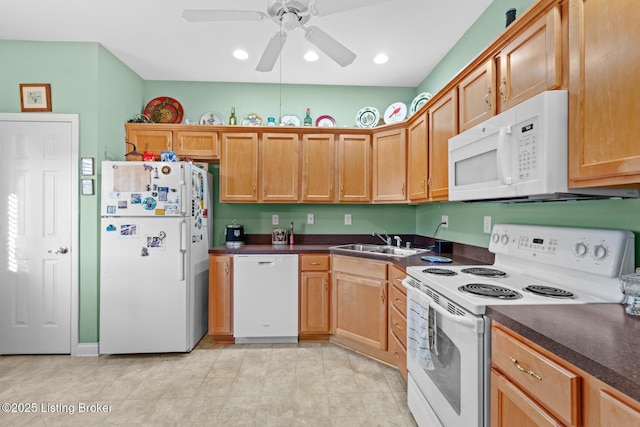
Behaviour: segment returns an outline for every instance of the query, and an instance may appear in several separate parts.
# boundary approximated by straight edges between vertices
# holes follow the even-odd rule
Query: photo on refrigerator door
[[[120,237],[123,238],[137,238],[138,236],[138,225],[133,223],[128,223],[126,224],[122,224],[120,227]]]

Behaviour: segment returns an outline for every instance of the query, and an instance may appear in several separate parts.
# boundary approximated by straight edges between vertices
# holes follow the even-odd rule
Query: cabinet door
[[[407,130],[408,138],[408,198],[410,202],[420,201],[424,201],[428,199],[428,192],[427,181],[429,169],[428,136],[428,116],[426,110],[417,118],[413,118],[409,124]]]
[[[224,202],[254,202],[258,201],[257,187],[258,171],[258,133],[223,133],[221,143],[220,178],[220,200]]]
[[[499,69],[499,112],[504,111],[543,91],[560,88],[562,81],[562,46],[560,5],[556,5],[529,26],[502,49],[498,55]],[[574,49],[579,49],[577,44]]]
[[[629,405],[622,401],[612,394],[601,389],[599,396],[600,410],[600,427],[636,426],[640,425],[640,410]]]
[[[127,141],[135,145],[138,153],[151,152],[156,155],[156,159],[159,160],[160,158],[161,151],[166,150],[172,150],[172,138],[173,132],[169,129],[139,129],[127,128]],[[129,151],[131,147],[127,147],[127,151]]]
[[[217,160],[220,156],[220,150],[218,137],[218,133],[214,131],[188,131],[178,130],[176,134],[177,143],[175,149],[178,156],[190,157],[194,159],[203,160]]]
[[[448,196],[448,139],[458,134],[458,124],[457,89],[455,88],[444,95],[432,105],[428,112],[429,116],[429,161],[430,159],[429,170],[430,175],[429,182],[429,196],[431,200],[446,200]]]
[[[373,202],[379,202],[406,201],[406,188],[407,152],[406,133],[405,129],[394,129],[394,130],[379,132],[373,135],[373,159],[372,178]]]
[[[494,66],[494,62],[492,59],[473,70],[464,77],[458,85],[459,95],[459,130],[462,132],[474,126],[483,122],[494,115],[496,110],[496,90]]]
[[[304,134],[302,141],[302,200],[305,202],[322,202],[326,203],[335,201],[334,191],[335,173],[335,140],[334,135],[322,135]]]
[[[338,146],[339,182],[339,202],[369,202],[371,199],[371,154],[372,150],[370,137],[367,135],[346,135],[344,134],[339,136]]]
[[[332,278],[332,324],[331,328],[333,333],[363,344],[375,349],[387,351],[387,281],[370,279],[336,273]]]
[[[262,191],[261,200],[266,202],[287,201],[299,201],[299,139],[298,134],[264,133],[260,141],[259,156]]]
[[[519,388],[498,372],[492,369],[491,374],[491,427],[511,427],[515,426],[522,427],[556,427],[564,425],[554,418]]]
[[[212,256],[210,258],[209,281],[209,335],[232,335],[233,331],[232,318],[233,320],[232,307],[232,264],[233,256],[219,255]]]
[[[309,333],[326,334],[330,333],[329,300],[329,272],[311,271],[301,272],[300,285],[300,318],[299,325],[301,334]]]
[[[637,82],[640,65],[640,50],[638,44],[640,29],[636,18],[640,15],[640,1],[577,0],[571,10],[569,40],[571,46],[570,59],[572,75],[570,80],[569,155],[569,187],[609,186],[640,183],[640,145],[637,140],[640,133],[640,122],[637,118],[640,113],[640,86]]]

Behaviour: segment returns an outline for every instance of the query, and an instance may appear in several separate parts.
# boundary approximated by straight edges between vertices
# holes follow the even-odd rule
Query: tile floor
[[[397,370],[329,343],[319,343],[222,346],[210,344],[206,336],[190,354],[132,355],[116,355],[91,358],[75,358],[68,356],[0,356],[0,426],[139,425],[162,426],[417,426],[406,405],[406,384]],[[21,409],[22,413],[5,412],[7,402],[11,411]]]

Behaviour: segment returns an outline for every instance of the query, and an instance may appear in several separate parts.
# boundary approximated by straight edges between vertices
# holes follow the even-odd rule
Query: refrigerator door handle
[[[181,189],[180,193],[181,197],[180,202],[180,208],[182,216],[187,216],[187,205],[186,207],[187,199],[187,184],[185,174],[185,169],[184,165],[181,165],[181,170],[180,185]]]
[[[180,281],[185,281],[186,275],[186,256],[187,248],[186,250],[187,244],[186,239],[187,237],[186,222],[187,221],[183,220],[180,223],[180,246],[179,250],[180,254]]]

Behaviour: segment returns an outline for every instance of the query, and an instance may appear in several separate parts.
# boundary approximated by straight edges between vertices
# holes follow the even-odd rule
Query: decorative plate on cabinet
[[[322,115],[316,119],[315,125],[318,127],[335,127],[336,125],[334,118],[328,115]]]
[[[427,92],[422,92],[415,97],[410,106],[409,113],[411,115],[412,115],[418,110],[428,101],[432,98],[432,94],[431,94]]]
[[[380,118],[379,112],[376,108],[368,106],[363,108],[357,113],[356,118],[356,123],[357,127],[362,128],[372,128],[377,125]]]
[[[407,107],[405,103],[399,102],[395,102],[388,107],[385,111],[384,116],[384,122],[387,124],[395,123],[403,121],[407,116]]]
[[[293,115],[285,115],[281,117],[280,125],[283,126],[300,126],[300,120],[297,116]]]
[[[180,103],[173,98],[164,96],[162,97],[158,97],[150,101],[145,108],[143,114],[150,118],[154,123],[181,123],[184,115],[184,110]]]
[[[262,118],[258,115],[254,113],[252,113],[245,116],[240,123],[241,126],[260,126],[264,123],[263,122]]]
[[[221,113],[217,112],[208,112],[203,115],[200,120],[200,124],[217,125],[223,125],[225,124],[225,120]]]

